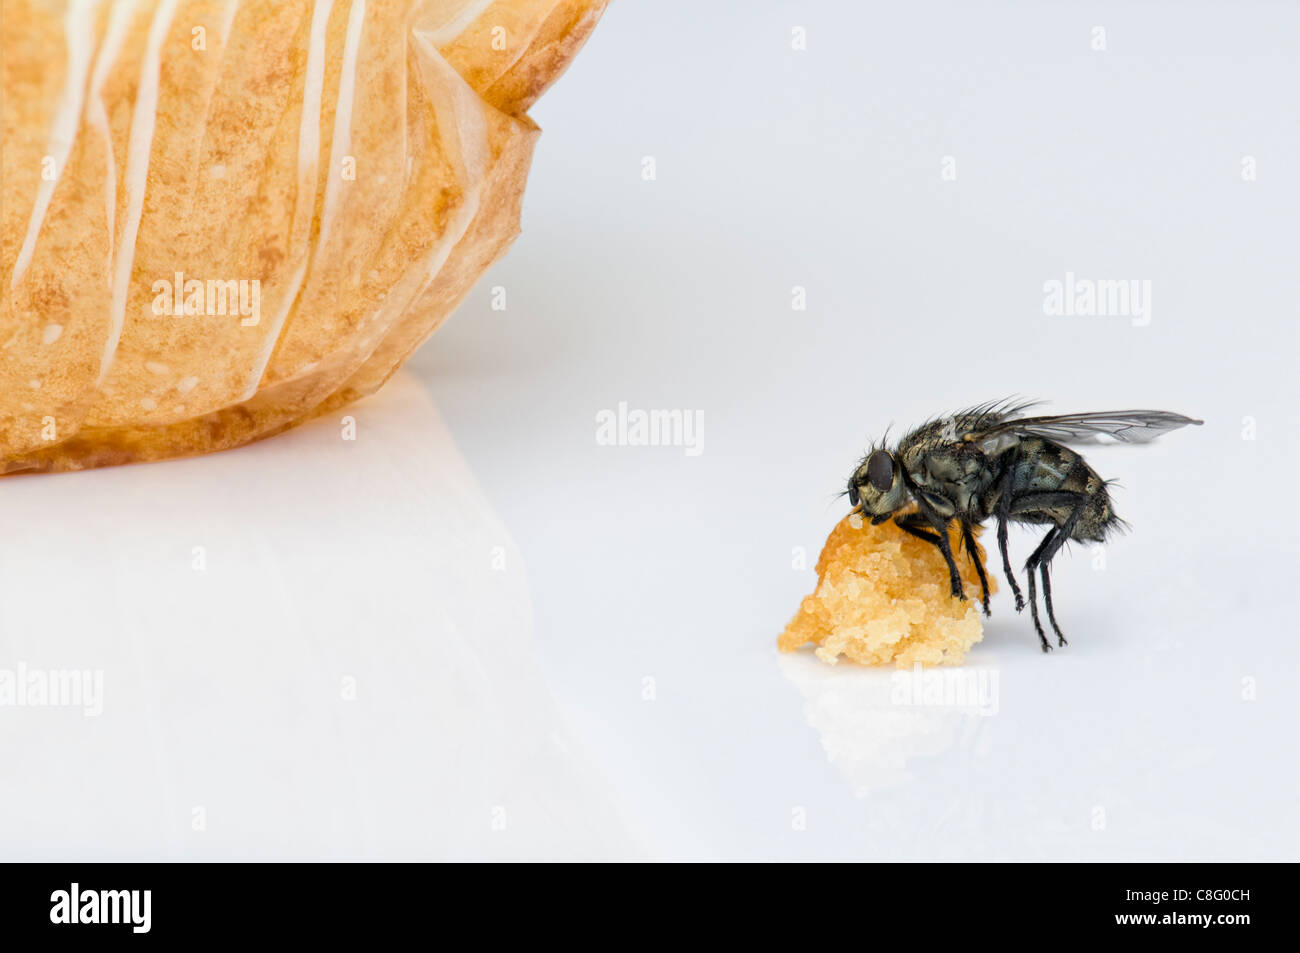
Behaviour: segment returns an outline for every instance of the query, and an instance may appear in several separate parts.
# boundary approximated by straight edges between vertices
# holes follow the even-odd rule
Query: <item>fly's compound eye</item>
[[[888,452],[879,449],[870,455],[867,465],[867,472],[869,481],[876,490],[882,493],[886,492],[893,486],[893,479],[894,461]]]

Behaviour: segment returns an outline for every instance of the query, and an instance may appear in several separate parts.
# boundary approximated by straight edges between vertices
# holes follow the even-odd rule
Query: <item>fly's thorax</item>
[[[898,459],[902,466],[907,469],[909,473],[916,474],[922,470],[922,463],[928,448],[923,442],[913,441],[900,446],[898,453]]]
[[[941,516],[963,514],[977,523],[987,516],[985,500],[996,482],[996,475],[992,461],[973,443],[950,443],[936,440],[914,442],[901,451],[908,475],[914,485],[926,494],[926,499],[931,508]]]

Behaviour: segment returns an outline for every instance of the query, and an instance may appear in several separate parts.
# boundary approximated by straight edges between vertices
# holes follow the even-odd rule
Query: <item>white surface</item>
[[[382,858],[611,857],[637,849],[604,781],[589,774],[533,660],[531,599],[519,552],[478,488],[421,386],[403,373],[377,396],[349,409],[357,439],[346,441],[339,421],[318,421],[275,440],[208,458],[75,475],[6,480],[2,668],[102,673],[102,689],[88,704],[56,707],[21,703],[0,707],[7,770],[0,781],[4,854],[17,856]]]
[[[202,460],[0,483],[0,641],[6,660],[105,670],[104,713],[0,708],[0,847],[7,856],[645,856],[681,858],[1297,859],[1296,683],[1300,658],[1291,599],[1297,554],[1287,476],[1297,471],[1294,274],[1300,128],[1288,95],[1300,82],[1300,10],[1276,5],[903,5],[622,2],[535,114],[542,128],[520,240],[391,388],[357,409],[358,441],[342,442],[337,419],[255,447]],[[1053,566],[1058,614],[1072,645],[1045,657],[1004,589],[966,671],[998,689],[988,713],[891,703],[892,675],[776,654],[775,638],[815,578],[791,565],[800,546],[810,566],[843,504],[832,499],[869,440],[937,413],[1012,392],[1050,398],[1058,411],[1154,406],[1207,419],[1150,447],[1090,452],[1135,531],[1106,549],[1104,570],[1078,545]],[[1043,284],[1066,275],[1152,281],[1152,321],[1043,315]],[[704,412],[703,450],[597,445],[596,413],[628,405]],[[210,539],[206,574],[191,570],[191,548]],[[357,677],[358,701],[338,697],[345,675]],[[791,311],[793,285],[807,287],[807,311]],[[807,28],[808,50],[789,49],[793,26]],[[1022,562],[1034,536],[1018,531],[1011,544]],[[1105,25],[1108,50],[1090,50],[1093,26]],[[1244,155],[1257,157],[1258,180],[1241,180]],[[191,831],[191,809],[203,805],[208,830]],[[507,310],[491,309],[493,286],[506,288]],[[957,159],[956,182],[939,175],[946,155]],[[491,568],[495,545],[506,546],[506,571]],[[657,179],[641,179],[643,156],[655,157]]]

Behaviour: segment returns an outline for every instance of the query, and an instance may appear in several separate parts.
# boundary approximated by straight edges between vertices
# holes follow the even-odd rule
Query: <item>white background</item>
[[[937,4],[616,2],[567,75],[532,112],[542,127],[519,239],[450,321],[382,393],[352,409],[359,439],[342,442],[337,416],[260,445],[197,460],[4,482],[0,489],[0,665],[103,670],[105,711],[0,707],[0,849],[6,857],[609,857],[787,859],[1297,859],[1295,525],[1297,180],[1300,8],[1279,4]],[[775,639],[816,578],[792,566],[801,546],[810,565],[845,504],[833,497],[869,441],[938,413],[1014,393],[1049,399],[1059,412],[1152,406],[1206,419],[1147,448],[1101,448],[1089,454],[1134,530],[1096,556],[1077,544],[1054,564],[1057,612],[1072,644],[1045,657],[1004,586],[967,671],[998,679],[995,712],[890,705],[891,674],[776,653]],[[703,411],[703,450],[597,445],[595,415],[623,401],[634,408]],[[1151,319],[1045,316],[1043,284],[1066,276],[1151,281]],[[1018,566],[1035,540],[1022,530],[1011,539]],[[807,310],[792,310],[792,287],[806,287]],[[491,309],[493,286],[506,288],[506,311]]]

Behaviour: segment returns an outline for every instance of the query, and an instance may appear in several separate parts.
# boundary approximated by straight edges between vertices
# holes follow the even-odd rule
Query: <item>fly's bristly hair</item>
[[[855,473],[859,471],[865,466],[872,455],[878,450],[882,450],[889,451],[888,440],[889,433],[893,426],[893,421],[886,428],[883,436],[878,443],[874,438],[871,442],[866,452],[861,458],[854,469]],[[849,495],[850,491],[848,488],[835,495],[837,498]]]
[[[1130,523],[1112,512],[1110,517],[1102,527],[1103,542],[1108,542],[1113,538],[1117,536],[1129,535],[1133,531]],[[1103,486],[1108,496],[1112,488],[1123,488],[1118,478],[1111,478],[1103,481]]]
[[[949,420],[961,420],[970,422],[970,429],[974,430],[1013,419],[1032,407],[1041,406],[1045,401],[1013,396],[991,400],[952,413],[939,415],[927,419],[913,429],[912,434],[940,424]]]
[[[1013,395],[1006,398],[992,400],[959,411],[952,416],[972,418],[976,428],[1017,418],[1031,408],[1043,405],[1045,401]]]
[[[893,426],[893,421],[886,428],[883,435],[879,441],[872,439],[866,452],[859,462],[859,467],[866,463],[870,456],[878,450],[889,450],[888,439],[889,433]]]

